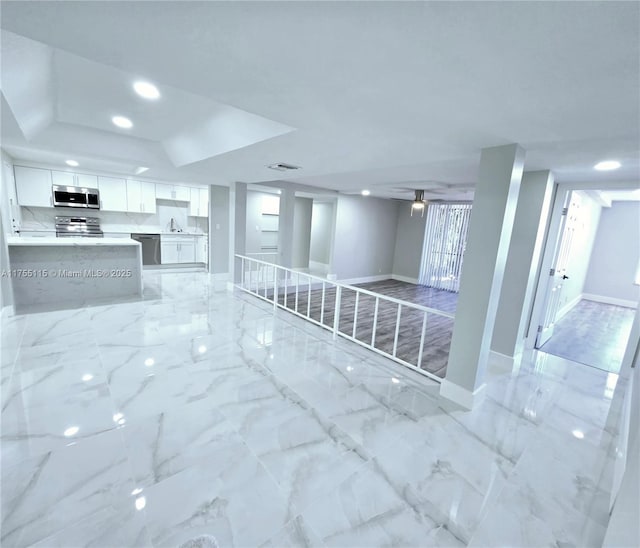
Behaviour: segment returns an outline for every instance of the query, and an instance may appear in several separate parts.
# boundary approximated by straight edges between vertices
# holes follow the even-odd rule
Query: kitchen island
[[[51,237],[30,238],[26,237],[9,237],[7,241],[9,249],[9,271],[1,274],[11,278],[14,308],[17,313],[41,309],[67,308],[143,297],[141,244],[129,238]]]

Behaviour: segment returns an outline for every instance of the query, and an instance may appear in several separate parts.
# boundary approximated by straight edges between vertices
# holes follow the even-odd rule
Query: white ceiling
[[[24,58],[25,75],[6,70],[6,32],[3,36],[3,145],[14,158],[49,162],[75,157],[86,169],[97,163],[127,174],[140,165],[152,168],[144,175],[164,179],[225,184],[235,180],[256,183],[279,179],[349,192],[370,188],[373,195],[410,198],[412,188],[427,188],[426,197],[468,197],[475,180],[481,148],[518,142],[527,150],[526,169],[552,169],[560,182],[602,182],[604,188],[619,182],[639,181],[640,4],[633,2],[22,2],[2,1],[2,29],[38,42]],[[250,130],[255,139],[211,134],[223,124],[206,123],[213,104],[273,124],[267,133]],[[157,84],[164,97],[154,104],[131,97],[131,80],[143,77]],[[129,109],[136,129],[126,134],[104,121],[113,108]],[[623,166],[615,172],[599,173],[591,168],[602,159],[618,159]],[[277,161],[303,166],[292,174],[274,172],[264,167]],[[16,79],[26,92],[22,100],[7,96],[8,82]],[[173,153],[165,141],[176,134],[182,137]],[[25,112],[40,114],[28,124],[20,124]],[[206,143],[228,138],[227,149]],[[62,68],[59,59],[74,59]]]

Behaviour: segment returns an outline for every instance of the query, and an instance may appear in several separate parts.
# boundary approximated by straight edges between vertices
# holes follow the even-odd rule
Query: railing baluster
[[[267,288],[268,270],[268,266],[266,266],[263,268],[264,274],[264,296],[266,300],[268,298],[267,293]]]
[[[421,368],[422,360],[422,356],[424,347],[425,335],[427,323],[427,312],[423,312],[423,319],[421,335],[420,343],[419,348],[419,352],[417,366],[419,368]]]
[[[296,284],[295,303],[295,312],[298,312],[299,292],[299,274],[297,271],[296,276]]]
[[[308,277],[308,292],[307,297],[308,301],[307,306],[307,317],[310,318],[311,302],[311,279],[312,278]]]
[[[273,274],[274,280],[274,287],[273,296],[274,310],[277,309],[278,303],[278,271],[277,273],[278,268],[275,264],[273,268],[274,276]]]
[[[323,324],[324,320],[324,316],[325,296],[325,283],[323,280],[322,285],[322,293],[321,306],[320,323]]]
[[[378,316],[379,304],[379,299],[377,296],[375,299],[374,313],[373,328],[371,342],[371,347],[375,349],[375,344],[377,325]]]
[[[352,333],[352,337],[356,339],[357,327],[357,321],[359,302],[359,298],[360,292],[356,291],[356,298],[354,312],[354,321]]]
[[[397,353],[397,347],[399,332],[401,316],[401,312],[402,306],[401,304],[398,304],[398,309],[396,323],[394,339],[392,356],[395,358]]]
[[[241,266],[242,275],[241,286],[244,290],[245,286],[245,259],[244,257],[240,260],[242,261]]]
[[[336,295],[334,315],[333,338],[335,339],[339,330],[340,311],[341,301],[341,294],[342,286],[336,286]]]
[[[285,268],[284,271],[285,277],[284,300],[284,307],[287,308],[288,285],[288,272]]]

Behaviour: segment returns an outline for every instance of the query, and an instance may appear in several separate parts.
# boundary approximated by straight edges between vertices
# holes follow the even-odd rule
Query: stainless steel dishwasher
[[[138,233],[134,234],[132,232],[131,238],[141,243],[142,249],[142,257],[143,265],[161,265],[161,255],[160,234],[142,234]]]

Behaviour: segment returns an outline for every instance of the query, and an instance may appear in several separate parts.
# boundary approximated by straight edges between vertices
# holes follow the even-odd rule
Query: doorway
[[[638,273],[640,254],[637,235],[640,231],[640,197],[637,192],[622,191],[572,190],[558,193],[557,199],[563,203],[555,206],[558,238],[550,251],[549,276],[541,275],[536,299],[543,302],[537,317],[542,319],[534,333],[534,347],[541,351],[613,373],[619,371],[630,334],[640,292]]]

